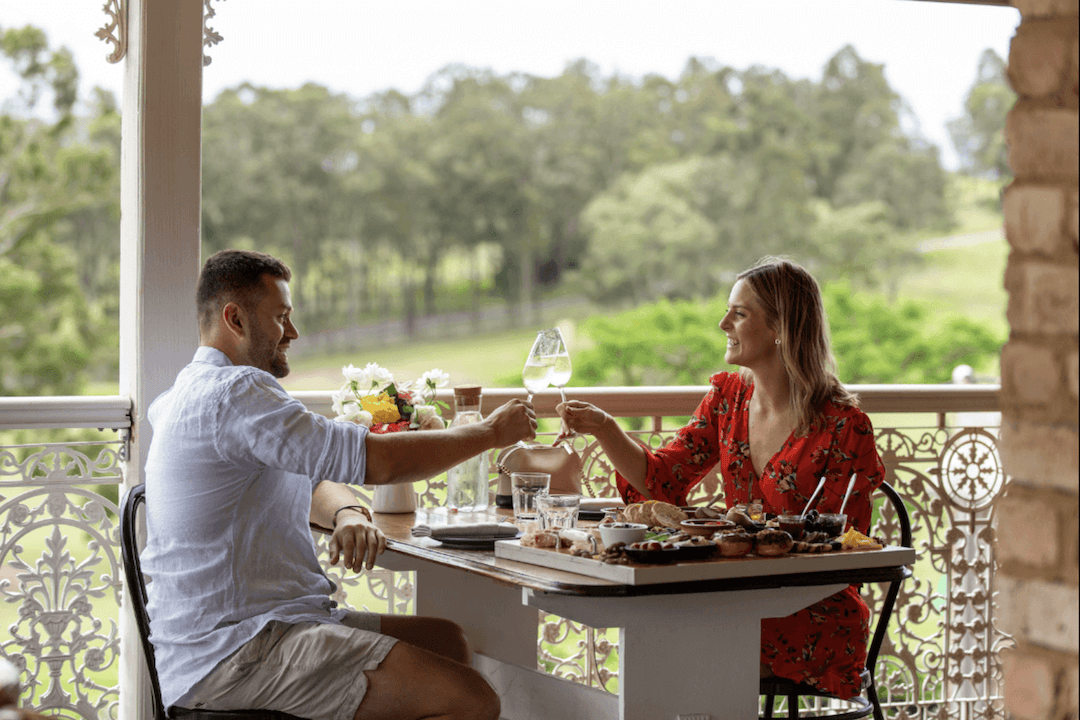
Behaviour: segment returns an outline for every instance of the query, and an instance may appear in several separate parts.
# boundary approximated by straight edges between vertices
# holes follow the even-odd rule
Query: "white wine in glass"
[[[527,400],[531,402],[534,395],[550,385],[550,377],[554,359],[549,348],[553,345],[550,336],[550,330],[545,330],[538,333],[528,356],[522,372],[523,383],[528,392]]]
[[[563,389],[570,380],[572,372],[570,359],[568,354],[564,349],[563,353],[555,356],[552,360],[551,370],[549,374],[549,385],[558,388],[562,396],[562,400],[565,401],[565,396]]]
[[[566,403],[565,387],[568,383],[572,375],[572,367],[567,347],[559,329],[554,327],[552,330],[557,342],[554,356],[552,360],[552,368],[549,379],[550,385],[559,389],[562,402]],[[577,437],[578,433],[572,431],[563,423],[561,432],[554,444]]]

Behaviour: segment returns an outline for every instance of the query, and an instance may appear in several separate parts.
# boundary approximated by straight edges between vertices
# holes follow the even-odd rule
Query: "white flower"
[[[437,368],[424,372],[419,381],[428,387],[439,388],[447,386],[450,381],[450,377],[448,373],[444,372]]]
[[[418,430],[440,430],[445,428],[445,422],[439,415],[431,415],[420,420]]]
[[[439,414],[438,408],[431,405],[416,405],[414,411],[413,420],[418,425],[421,430],[445,429],[445,422]]]
[[[419,423],[430,417],[439,417],[438,409],[434,406],[430,405],[416,405],[414,408],[414,413],[413,417],[415,421]]]
[[[345,379],[350,382],[356,382],[360,387],[364,387],[370,384],[370,378],[364,369],[356,368],[354,365],[350,364],[342,369],[342,373]]]
[[[335,417],[335,421],[342,422],[353,422],[370,428],[374,420],[370,411],[363,410],[360,404],[354,400],[344,402],[340,413]]]
[[[422,396],[425,400],[429,400],[435,396],[437,389],[448,385],[450,381],[450,375],[436,368],[424,373],[419,380],[420,392]]]
[[[340,389],[332,393],[332,409],[336,416],[340,417],[344,415],[343,405],[347,402],[352,401],[356,402],[351,389],[351,384],[347,383]]]
[[[362,406],[354,399],[347,399],[342,402],[341,408],[338,412],[336,419],[344,421],[353,421],[358,413],[362,412]]]
[[[394,376],[390,371],[374,363],[368,363],[363,370],[368,375],[371,390],[376,394],[383,391],[387,387],[394,382]]]

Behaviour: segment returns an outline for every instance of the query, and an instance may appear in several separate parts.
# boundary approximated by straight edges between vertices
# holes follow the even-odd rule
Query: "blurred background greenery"
[[[905,104],[877,65],[847,46],[838,49],[817,79],[791,79],[781,71],[757,66],[741,69],[691,57],[679,78],[607,76],[583,59],[552,78],[447,65],[413,95],[391,90],[356,99],[315,84],[274,90],[246,83],[222,92],[203,109],[203,255],[228,247],[256,248],[278,255],[292,265],[296,321],[304,337],[293,349],[289,389],[334,389],[343,364],[376,362],[406,376],[438,365],[460,381],[513,387],[536,329],[557,322],[568,328],[575,369],[572,385],[701,384],[721,365],[723,335],[715,327],[734,274],[764,255],[782,254],[808,266],[825,286],[842,379],[847,382],[946,382],[961,361],[992,377],[1006,332],[999,192],[1008,180],[1002,129],[1011,98],[1001,57],[987,49],[974,72],[964,113],[948,127],[963,168],[947,172],[935,148],[904,122]],[[118,374],[119,180],[120,115],[116,98],[101,89],[79,99],[76,63],[38,28],[0,28],[0,51],[22,84],[0,109],[0,395],[115,394]]]

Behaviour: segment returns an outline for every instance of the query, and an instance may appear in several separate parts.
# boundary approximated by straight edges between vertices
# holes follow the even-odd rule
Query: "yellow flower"
[[[361,405],[363,409],[371,413],[373,422],[380,423],[390,423],[398,421],[402,418],[394,401],[388,394],[384,392],[376,396],[365,396],[360,398]]]

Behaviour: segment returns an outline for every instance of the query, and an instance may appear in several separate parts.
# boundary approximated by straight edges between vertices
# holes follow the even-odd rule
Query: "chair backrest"
[[[148,597],[145,580],[141,570],[137,533],[137,519],[138,509],[145,501],[145,485],[141,484],[129,489],[123,502],[120,520],[121,552],[128,589],[126,596],[129,600],[135,617],[151,681],[155,716],[155,720],[166,720],[155,663],[154,649],[150,639],[149,619],[146,607]]]
[[[902,582],[913,573],[907,568],[904,577],[890,582],[878,613],[878,620],[873,637],[867,651],[866,668],[873,672],[882,643],[887,632],[889,623]],[[900,545],[907,547],[912,547],[912,532],[910,520],[904,501],[896,490],[886,482],[882,482],[880,490],[891,505],[900,529]]]

